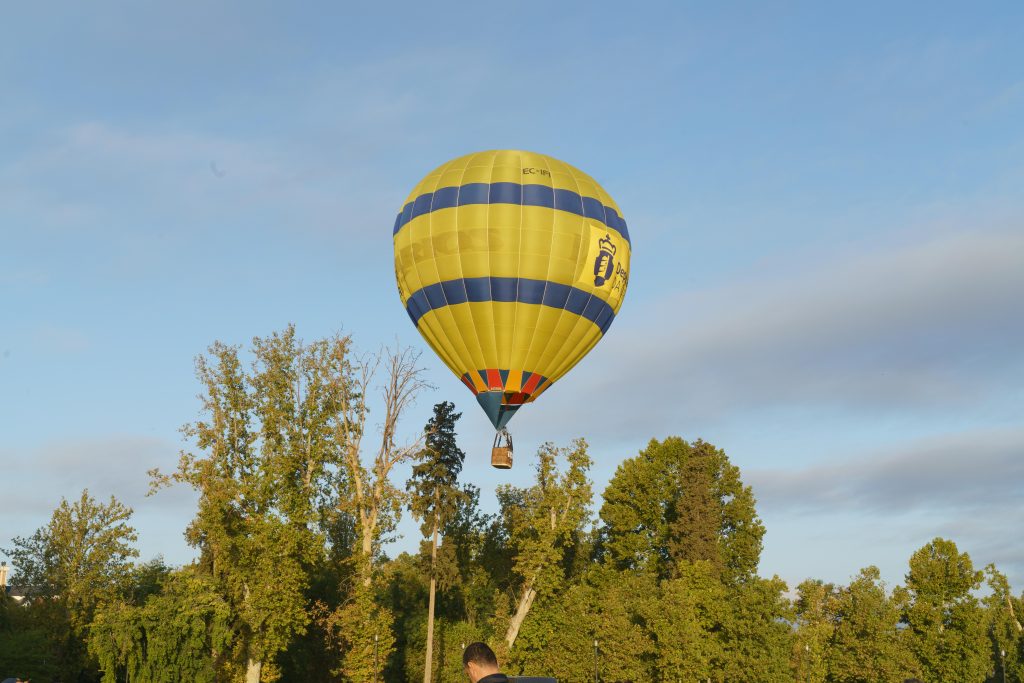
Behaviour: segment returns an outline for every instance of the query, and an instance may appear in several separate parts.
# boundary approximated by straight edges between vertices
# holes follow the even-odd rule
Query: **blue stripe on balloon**
[[[593,322],[605,334],[615,317],[614,311],[607,302],[580,289],[555,282],[523,278],[499,277],[476,277],[451,280],[433,284],[414,292],[406,302],[407,312],[415,325],[429,311],[460,303],[493,301],[537,304],[568,311]]]
[[[475,204],[517,204],[550,208],[601,221],[609,228],[621,234],[626,241],[630,243],[626,222],[615,209],[604,205],[597,199],[580,195],[570,190],[552,188],[546,185],[498,182],[494,183],[471,183],[457,187],[447,187],[423,194],[406,204],[396,218],[392,234],[396,234],[401,228],[416,217],[442,209]]]

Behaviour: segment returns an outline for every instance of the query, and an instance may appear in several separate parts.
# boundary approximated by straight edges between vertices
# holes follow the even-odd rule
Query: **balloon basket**
[[[496,433],[491,455],[491,466],[497,469],[511,469],[513,462],[513,447],[511,435],[505,428]]]

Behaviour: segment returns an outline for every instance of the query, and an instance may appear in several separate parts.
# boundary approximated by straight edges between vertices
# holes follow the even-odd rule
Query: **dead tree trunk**
[[[533,586],[534,581],[532,579],[525,588],[518,603],[516,611],[511,620],[506,633],[505,639],[509,650],[511,650],[522,624],[531,608],[537,593]]]

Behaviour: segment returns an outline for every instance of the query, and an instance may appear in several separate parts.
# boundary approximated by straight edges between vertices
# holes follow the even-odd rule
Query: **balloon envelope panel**
[[[592,177],[547,155],[515,150],[477,152],[453,160],[432,171],[412,190],[394,224],[395,271],[400,297],[411,319],[436,353],[476,396],[497,429],[503,427],[520,406],[535,399],[574,366],[603,337],[621,306],[628,282],[631,245],[627,226],[616,203]]]

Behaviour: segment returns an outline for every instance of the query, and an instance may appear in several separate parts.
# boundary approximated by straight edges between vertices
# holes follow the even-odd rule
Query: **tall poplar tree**
[[[233,648],[221,678],[242,678],[249,683],[276,678],[275,658],[295,635],[305,632],[309,619],[305,595],[310,567],[324,554],[323,509],[331,497],[331,485],[347,444],[332,425],[349,407],[340,399],[350,393],[353,381],[348,337],[337,336],[304,345],[296,336],[293,325],[281,332],[253,340],[249,368],[244,364],[237,347],[216,342],[196,362],[196,373],[203,387],[201,418],[181,431],[194,442],[196,452],[183,452],[176,473],[167,477],[153,470],[154,488],[177,481],[188,485],[199,493],[198,512],[185,533],[190,544],[200,549],[200,569],[210,576],[232,615]]]
[[[340,409],[332,420],[332,430],[338,443],[342,444],[340,488],[336,500],[336,513],[353,522],[353,562],[356,573],[345,603],[322,617],[320,623],[343,653],[337,673],[350,680],[373,680],[394,649],[393,616],[377,594],[383,587],[376,583],[382,541],[397,525],[407,495],[393,484],[390,477],[395,467],[414,458],[423,444],[423,432],[406,443],[400,442],[398,432],[402,417],[423,389],[429,386],[423,379],[423,369],[418,366],[418,354],[398,347],[358,358],[352,364],[352,382],[336,387]],[[368,399],[381,372],[383,381],[380,388],[381,420],[376,448],[368,453],[364,451],[370,409]]]

